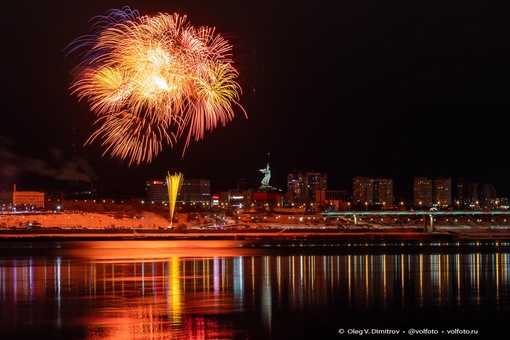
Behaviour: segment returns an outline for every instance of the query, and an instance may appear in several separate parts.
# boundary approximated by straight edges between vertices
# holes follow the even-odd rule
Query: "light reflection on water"
[[[495,323],[503,312],[508,317],[510,309],[510,256],[508,245],[485,250],[456,251],[455,246],[436,245],[432,253],[407,249],[398,245],[376,247],[357,245],[357,251],[346,251],[330,245],[297,251],[299,244],[275,244],[237,241],[89,241],[81,242],[18,243],[4,248],[0,256],[1,322],[2,333],[15,339],[30,338],[47,331],[53,339],[231,339],[285,338],[292,334],[300,338],[311,338],[320,330],[324,338],[338,338],[338,327],[355,324],[368,328],[390,323],[400,327],[417,326],[432,327],[432,321],[423,317],[450,317],[452,322],[442,326],[480,328],[473,315],[493,313]]]

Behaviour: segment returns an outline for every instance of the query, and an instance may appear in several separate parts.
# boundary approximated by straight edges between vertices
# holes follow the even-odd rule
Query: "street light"
[[[368,209],[368,202],[365,202],[366,212]]]

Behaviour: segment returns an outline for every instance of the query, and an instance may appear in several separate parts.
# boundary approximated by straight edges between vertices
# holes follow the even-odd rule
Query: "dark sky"
[[[213,190],[234,189],[239,179],[244,178],[250,187],[258,187],[263,176],[259,171],[269,160],[272,170],[271,185],[286,190],[286,174],[292,170],[328,172],[328,188],[352,191],[352,176],[394,178],[396,196],[412,196],[412,177],[451,177],[454,184],[459,180],[494,185],[499,196],[510,196],[509,137],[510,22],[508,18],[509,8],[505,1],[445,1],[425,0],[403,1],[358,0],[340,1],[246,1],[242,0],[134,1],[47,1],[41,2],[9,1],[4,9],[2,118],[0,128],[0,190],[11,189],[14,183],[21,190],[44,190],[53,180],[90,179],[101,184],[103,194],[141,192],[147,178],[164,178],[167,172],[183,172],[185,178],[210,178]],[[150,164],[129,167],[125,161],[102,155],[100,145],[83,146],[93,129],[94,117],[85,103],[70,94],[71,71],[78,61],[74,56],[65,56],[64,48],[75,38],[90,33],[90,19],[112,8],[121,8],[126,5],[145,15],[164,13],[186,14],[192,26],[213,26],[234,45],[234,57],[242,90],[241,103],[248,113],[248,119],[238,110],[234,120],[207,133],[202,141],[192,142],[182,157],[182,145],[166,149]],[[72,166],[73,143],[79,167]]]

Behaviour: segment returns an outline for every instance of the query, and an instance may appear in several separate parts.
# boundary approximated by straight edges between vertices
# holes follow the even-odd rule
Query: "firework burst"
[[[97,116],[95,132],[87,140],[86,145],[98,140],[104,148],[104,153],[127,160],[131,164],[150,163],[165,146],[173,147],[180,139],[184,139],[183,155],[191,140],[197,141],[204,138],[205,132],[213,130],[219,123],[223,126],[234,118],[234,106],[238,106],[247,118],[246,112],[239,103],[241,88],[236,81],[238,74],[231,58],[232,46],[211,27],[194,27],[189,24],[186,16],[163,14],[152,16],[142,16],[135,10],[125,7],[121,9],[112,9],[104,15],[92,18],[91,34],[76,38],[67,48],[67,54],[77,53],[81,60],[74,71],[77,75],[70,88],[72,94],[88,102],[90,110]]]

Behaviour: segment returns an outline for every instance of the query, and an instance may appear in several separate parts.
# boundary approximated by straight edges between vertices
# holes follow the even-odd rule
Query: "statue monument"
[[[267,163],[266,167],[260,170],[264,175],[264,176],[261,182],[262,185],[258,188],[261,189],[268,189],[273,187],[269,186],[269,181],[271,177],[271,173],[269,163]]]

